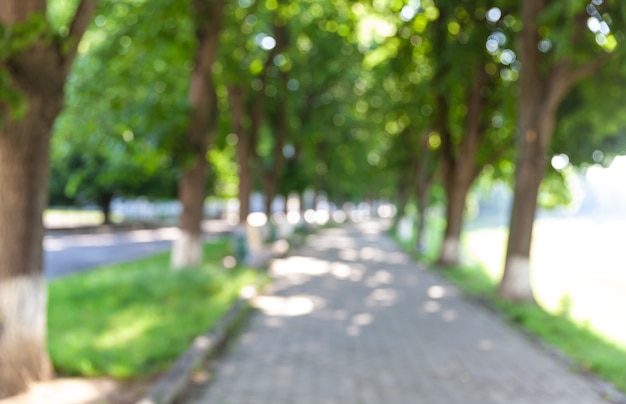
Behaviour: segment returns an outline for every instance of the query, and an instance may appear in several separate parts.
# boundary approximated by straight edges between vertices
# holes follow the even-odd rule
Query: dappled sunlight
[[[456,320],[458,316],[458,313],[454,310],[450,309],[446,309],[442,314],[442,319],[447,322],[451,322]]]
[[[392,284],[394,281],[394,275],[390,272],[386,270],[379,270],[374,274],[374,278],[381,284]]]
[[[0,401],[3,404],[34,404],[38,403],[53,404],[81,404],[97,402],[104,402],[103,398],[115,392],[119,387],[119,382],[108,378],[89,379],[77,378],[64,378],[43,382],[37,382],[32,384],[27,392]]]
[[[484,339],[480,341],[479,340],[478,346],[479,350],[484,351],[490,351],[493,349],[493,345],[494,345],[493,341],[488,339]]]
[[[320,276],[329,273],[330,269],[330,262],[308,257],[293,256],[286,259],[275,260],[271,266],[270,271],[270,275],[277,277],[295,275],[299,274],[313,276]]]
[[[327,275],[331,275],[334,279],[356,282],[360,282],[363,278],[365,271],[365,267],[359,263],[352,263],[348,264],[341,262],[332,262],[306,257],[295,256],[284,259],[275,260],[272,264],[270,270],[271,276],[275,278],[278,286],[286,286],[301,285],[309,281],[314,277],[321,277]]]
[[[364,260],[384,263],[395,264],[402,264],[407,263],[408,259],[405,253],[394,251],[390,252],[384,249],[376,247],[367,246],[362,248],[359,252],[359,257]]]
[[[354,282],[359,282],[362,278],[365,270],[363,266],[358,264],[348,265],[341,263],[332,263],[331,266],[331,274],[338,279],[348,279]]]
[[[359,326],[363,326],[371,324],[374,320],[374,318],[372,314],[368,313],[359,313],[361,314],[357,314],[352,317],[351,322],[355,325]]]
[[[373,307],[382,306],[386,307],[393,306],[397,301],[398,295],[395,289],[389,288],[379,288],[373,290],[367,297],[365,301],[366,307]]]
[[[146,314],[137,317],[136,313],[130,318],[130,313],[121,313],[118,315],[114,316],[114,323],[119,324],[126,324],[122,327],[118,326],[110,326],[99,335],[96,339],[92,341],[93,346],[99,349],[113,349],[130,343],[137,338],[156,325],[161,321],[156,313],[150,316]]]
[[[423,312],[428,313],[436,313],[441,311],[442,307],[441,303],[437,301],[433,300],[430,300],[422,304],[421,308]]]
[[[363,328],[372,324],[375,320],[374,316],[370,313],[359,313],[352,316],[350,322],[345,329],[346,335],[352,337],[356,337],[361,335]]]
[[[318,309],[324,307],[325,303],[324,299],[316,296],[304,295],[299,295],[295,296],[284,297],[280,296],[258,296],[251,300],[252,306],[260,310],[268,316],[291,317],[307,315]]]
[[[360,224],[359,228],[363,234],[368,235],[377,234],[381,232],[382,230],[382,226],[380,222],[378,221],[367,221]]]
[[[358,261],[359,257],[359,251],[354,249],[343,249],[339,251],[339,258],[346,261]]]
[[[314,249],[318,251],[325,251],[333,249],[337,249],[341,250],[348,249],[354,249],[354,243],[349,238],[345,237],[331,237],[319,238],[311,237],[309,241],[309,245]]]
[[[434,286],[429,287],[427,291],[428,296],[432,299],[439,299],[445,296],[446,292],[443,286],[438,285],[434,285]]]
[[[365,283],[368,288],[376,288],[380,286],[389,285],[394,282],[394,275],[390,272],[386,270],[378,270],[372,275],[366,278]]]

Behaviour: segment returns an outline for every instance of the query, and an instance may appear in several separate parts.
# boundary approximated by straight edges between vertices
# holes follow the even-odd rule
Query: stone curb
[[[208,357],[216,352],[219,347],[225,342],[234,327],[251,308],[248,301],[240,298],[235,302],[221,319],[205,334],[195,338],[190,348],[180,356],[168,372],[163,375],[156,384],[152,386],[146,395],[135,404],[170,404],[187,388],[192,371]]]

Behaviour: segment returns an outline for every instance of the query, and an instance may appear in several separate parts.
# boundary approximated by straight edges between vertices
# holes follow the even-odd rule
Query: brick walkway
[[[453,286],[412,263],[380,229],[379,224],[371,223],[326,230],[310,238],[308,246],[295,252],[290,258],[276,262],[272,270],[276,278],[275,289],[271,295],[258,299],[260,309],[234,347],[220,360],[214,380],[205,385],[191,388],[183,403],[236,404],[455,404],[519,403],[530,404],[584,404],[605,403],[587,379],[570,371],[564,363],[556,360],[485,309],[467,302]]]

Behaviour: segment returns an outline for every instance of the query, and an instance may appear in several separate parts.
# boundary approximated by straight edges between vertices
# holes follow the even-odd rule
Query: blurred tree
[[[456,265],[460,263],[460,252],[462,227],[467,195],[470,188],[486,164],[493,163],[511,147],[512,132],[503,133],[501,121],[494,125],[494,118],[501,118],[506,106],[505,99],[512,99],[511,86],[503,79],[500,71],[495,66],[485,44],[492,34],[504,35],[502,30],[493,31],[493,24],[487,11],[485,2],[473,2],[471,7],[439,5],[439,24],[432,24],[430,36],[433,42],[432,61],[435,71],[431,81],[434,92],[434,101],[433,142],[442,144],[439,148],[446,201],[446,225],[438,262],[443,265]],[[512,51],[506,49],[496,55],[505,67],[515,68]]]
[[[346,117],[336,109],[347,109],[349,96],[346,81],[358,76],[359,60],[357,52],[350,48],[350,8],[343,2],[306,2],[295,3],[251,3],[233,4],[230,12],[232,29],[225,30],[223,39],[224,47],[224,77],[227,84],[234,132],[237,136],[236,142],[239,174],[240,220],[244,221],[249,212],[249,195],[256,185],[265,192],[267,212],[277,193],[286,194],[292,191],[302,192],[306,187],[322,188],[321,178],[329,173],[315,155],[323,150],[335,150],[326,146],[329,141],[334,144],[340,140],[331,134],[338,125],[332,126],[334,116],[344,124]]]
[[[522,29],[519,35],[518,57],[523,67],[520,72],[518,161],[516,171],[514,196],[511,214],[504,274],[499,287],[499,295],[504,299],[521,302],[534,302],[530,278],[530,249],[539,187],[547,167],[547,155],[557,124],[557,113],[562,102],[577,83],[594,75],[611,59],[623,54],[610,25],[624,20],[624,10],[619,1],[570,2],[549,2],[542,0],[534,0],[521,3],[521,21]]]
[[[51,157],[51,203],[65,201],[78,204],[98,204],[105,214],[105,222],[112,197],[128,197],[141,196],[170,198],[175,196],[175,184],[183,154],[178,137],[185,132],[187,108],[185,93],[188,86],[188,74],[194,47],[189,6],[186,2],[167,0],[129,3],[117,0],[105,0],[102,5],[96,24],[87,32],[66,86],[65,108],[55,124]],[[156,29],[153,21],[162,21]]]
[[[183,163],[183,172],[179,184],[178,196],[183,208],[179,221],[181,236],[173,243],[171,262],[172,268],[181,268],[200,264],[202,260],[202,232],[201,225],[203,217],[208,165],[206,156],[217,129],[218,121],[217,114],[218,110],[216,90],[212,75],[213,66],[217,56],[220,32],[222,24],[225,0],[193,0],[195,37],[197,41],[195,57],[190,79],[188,100],[190,109],[189,122],[185,144],[188,154]]]
[[[49,20],[46,0],[4,0],[0,5],[0,186],[2,190],[0,198],[0,265],[0,398],[16,393],[26,388],[29,382],[49,378],[52,372],[46,349],[46,288],[43,276],[43,232],[42,215],[47,199],[49,148],[52,126],[63,105],[64,85],[79,47],[80,40],[90,23],[97,4],[97,0],[83,0],[68,6],[78,6],[69,15],[62,30],[54,30]]]

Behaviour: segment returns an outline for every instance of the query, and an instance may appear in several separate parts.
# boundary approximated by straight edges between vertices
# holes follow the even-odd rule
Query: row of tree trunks
[[[239,220],[240,224],[245,224],[250,212],[250,200],[254,185],[253,163],[258,159],[256,149],[260,130],[263,118],[263,96],[258,93],[246,93],[242,87],[238,85],[230,85],[228,89],[229,100],[234,131],[237,136],[236,154],[239,183],[238,195],[239,199]],[[247,126],[244,122],[248,122]]]
[[[418,143],[422,151],[419,155],[419,159],[417,162],[417,170],[415,174],[415,196],[417,203],[417,220],[416,227],[415,250],[420,254],[424,252],[426,248],[425,243],[426,238],[425,235],[426,226],[425,228],[427,210],[430,204],[429,198],[431,185],[433,181],[436,171],[436,164],[432,157],[432,152],[428,147],[428,131],[424,131],[419,135]]]
[[[273,135],[273,147],[270,164],[261,164],[262,168],[262,180],[265,197],[265,213],[269,219],[272,213],[272,205],[279,189],[279,185],[283,175],[283,169],[285,161],[283,150],[288,137],[288,96],[289,92],[287,87],[288,77],[287,72],[279,71],[280,89],[277,96],[279,100],[276,111],[272,114],[268,114],[268,122]],[[274,50],[277,54],[284,51],[289,46],[289,37],[286,24],[277,14],[274,18],[273,31],[273,35],[277,41]]]
[[[287,99],[287,74],[281,71],[280,75],[282,86],[278,96],[281,97],[278,107],[273,116],[269,116],[265,108],[265,95],[263,91],[247,91],[240,85],[229,85],[228,90],[234,132],[237,136],[237,145],[236,149],[239,180],[239,215],[240,225],[245,224],[250,211],[250,197],[254,188],[255,172],[261,181],[265,195],[266,215],[270,217],[272,203],[278,192],[285,160],[283,150],[288,134]],[[274,19],[273,35],[276,40],[276,46],[269,52],[262,73],[256,78],[262,83],[261,88],[265,87],[268,77],[268,69],[273,66],[274,57],[286,48],[288,39],[286,24],[276,15]],[[264,123],[268,123],[274,137],[273,147],[270,164],[264,164],[257,151],[261,128]]]
[[[279,183],[282,177],[285,158],[283,151],[288,135],[287,112],[287,104],[286,93],[284,97],[279,104],[279,109],[272,125],[274,134],[274,149],[272,155],[272,160],[270,166],[263,173],[262,179],[264,191],[266,199],[265,206],[265,212],[268,218],[272,215],[272,204],[278,192],[279,187]]]
[[[446,224],[442,246],[439,258],[439,264],[446,266],[457,265],[461,262],[461,237],[466,200],[469,190],[482,169],[476,160],[483,137],[485,128],[484,121],[485,114],[484,112],[485,102],[482,91],[487,81],[487,74],[481,62],[474,69],[472,84],[467,99],[467,114],[465,118],[465,129],[460,146],[455,151],[450,131],[445,128],[445,122],[440,122],[442,143],[442,164],[446,197]],[[439,106],[447,113],[448,107],[443,105],[446,101],[440,96]]]
[[[204,215],[204,203],[208,170],[206,155],[216,129],[217,121],[217,98],[212,77],[212,67],[217,55],[219,37],[223,16],[224,0],[215,0],[210,3],[198,1],[193,2],[198,22],[196,33],[198,43],[195,63],[190,82],[189,101],[191,112],[186,141],[190,150],[188,166],[184,171],[179,183],[179,200],[183,208],[179,221],[180,237],[172,243],[171,266],[176,269],[200,265],[202,261],[202,230],[201,225]]]
[[[25,390],[31,382],[49,378],[53,374],[46,348],[47,287],[43,274],[43,229],[42,215],[47,203],[47,190],[49,171],[49,151],[52,125],[62,108],[64,84],[74,58],[78,44],[92,17],[97,1],[83,0],[79,4],[70,27],[69,35],[72,41],[62,54],[60,44],[53,41],[35,39],[29,48],[0,62],[0,69],[9,76],[12,89],[20,94],[26,104],[24,116],[15,116],[11,106],[0,100],[0,227],[0,337],[0,399]],[[3,0],[0,4],[0,24],[10,26],[24,22],[35,13],[46,14],[46,0]]]

